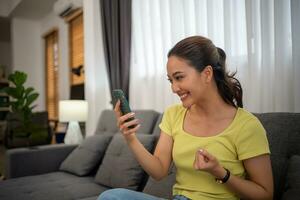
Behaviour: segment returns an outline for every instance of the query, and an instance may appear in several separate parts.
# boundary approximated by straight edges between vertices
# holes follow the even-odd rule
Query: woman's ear
[[[213,77],[213,70],[211,65],[209,65],[205,67],[202,72],[205,77],[205,81],[208,83],[212,81]]]

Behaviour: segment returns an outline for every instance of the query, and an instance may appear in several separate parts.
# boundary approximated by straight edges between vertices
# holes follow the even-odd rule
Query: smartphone
[[[123,91],[120,89],[116,89],[112,91],[112,95],[113,99],[112,100],[114,108],[118,100],[120,100],[120,108],[122,115],[124,115],[131,112],[131,110],[128,102],[125,96]],[[129,119],[125,121],[127,122],[130,121],[134,119],[134,117],[130,118]],[[133,128],[137,125],[131,125],[133,126],[129,126],[128,128]]]

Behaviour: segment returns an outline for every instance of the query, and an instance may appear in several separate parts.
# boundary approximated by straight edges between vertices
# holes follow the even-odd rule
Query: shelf
[[[9,81],[5,79],[1,79],[0,77],[0,83],[5,83],[9,84]]]

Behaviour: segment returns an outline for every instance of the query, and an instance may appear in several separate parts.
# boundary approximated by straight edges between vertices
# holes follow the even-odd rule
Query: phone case
[[[112,91],[113,101],[114,108],[118,100],[120,100],[120,107],[122,114],[123,115],[124,115],[131,112],[131,110],[128,102],[125,96],[123,91],[120,89],[116,89]],[[130,121],[134,119],[134,117],[127,119],[126,122]],[[127,128],[133,128],[136,126],[134,125],[130,126]]]
[[[112,91],[113,101],[114,108],[118,100],[120,100],[120,107],[122,114],[123,115],[124,115],[131,112],[131,110],[128,102],[122,90],[118,89],[116,89]]]

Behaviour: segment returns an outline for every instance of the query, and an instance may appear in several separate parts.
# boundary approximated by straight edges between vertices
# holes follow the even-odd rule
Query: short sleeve
[[[171,136],[172,136],[172,116],[173,118],[172,114],[173,110],[172,108],[167,108],[163,115],[163,117],[161,123],[159,125],[160,128],[162,132],[163,132]]]
[[[244,125],[241,129],[241,131],[237,134],[236,139],[236,145],[238,157],[239,160],[243,160],[257,156],[270,153],[268,140],[267,139],[266,132],[264,128],[260,122],[257,118],[252,118],[244,124]]]

